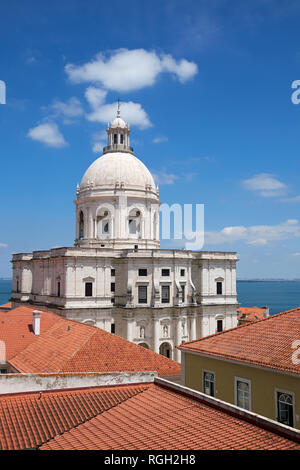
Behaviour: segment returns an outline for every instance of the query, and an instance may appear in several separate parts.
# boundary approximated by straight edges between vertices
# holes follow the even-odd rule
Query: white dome
[[[152,175],[145,165],[137,158],[130,153],[122,152],[112,152],[105,154],[92,163],[92,165],[88,168],[83,177],[80,187],[81,190],[90,185],[96,187],[100,186],[105,187],[114,187],[118,184],[124,184],[124,187],[136,188],[145,190],[147,186],[151,186],[154,192],[156,187]]]
[[[122,118],[118,117],[114,119],[111,123],[111,128],[126,128],[127,126],[125,122]]]

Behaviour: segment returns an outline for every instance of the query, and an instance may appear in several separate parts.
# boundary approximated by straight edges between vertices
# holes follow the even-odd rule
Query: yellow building
[[[247,324],[203,338],[193,341],[181,344],[179,348],[182,354],[182,376],[184,385],[188,387],[210,395],[284,424],[300,429],[300,307],[253,323]]]

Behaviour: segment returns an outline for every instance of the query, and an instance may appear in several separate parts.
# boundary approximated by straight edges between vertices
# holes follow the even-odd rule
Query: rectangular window
[[[248,410],[251,410],[251,389],[250,385],[251,383],[249,380],[236,378],[235,389],[236,387],[236,405],[241,408]]]
[[[170,270],[168,269],[162,269],[161,274],[162,276],[166,276],[166,277],[170,276]]]
[[[138,303],[143,303],[141,304],[147,303],[147,286],[138,286]]]
[[[85,285],[85,296],[91,297],[93,294],[93,283],[91,282],[86,282]]]
[[[58,281],[57,284],[57,296],[60,297],[60,281]]]
[[[17,285],[16,290],[17,288],[16,292],[19,293],[19,280],[17,280]]]
[[[111,323],[111,333],[115,334],[115,324],[113,323]]]
[[[0,369],[0,373],[3,374],[7,374],[8,373],[8,369]]]
[[[120,137],[120,143],[123,144],[123,134],[121,134]]]
[[[161,299],[162,303],[169,303],[170,301],[170,287],[168,286],[162,286],[161,291]]]
[[[139,269],[138,271],[138,275],[141,276],[147,276],[147,269]]]
[[[277,419],[280,423],[293,427],[294,425],[294,403],[293,396],[290,394],[281,392],[277,392],[277,415],[278,413]]]
[[[214,397],[215,395],[215,374],[211,372],[205,371],[203,373],[203,392],[206,394]]]
[[[114,134],[114,144],[115,144],[119,143],[117,141],[117,136],[118,138],[117,134]]]
[[[115,292],[115,283],[111,283],[111,292]]]
[[[111,269],[111,277],[115,277],[115,269]]]
[[[181,284],[182,294],[182,303],[185,303],[185,284]]]
[[[185,276],[185,269],[181,269],[180,271],[180,275],[181,277]]]
[[[222,295],[222,282],[218,282],[216,283],[217,285],[217,295]]]
[[[222,332],[223,330],[223,320],[217,320],[217,332]]]

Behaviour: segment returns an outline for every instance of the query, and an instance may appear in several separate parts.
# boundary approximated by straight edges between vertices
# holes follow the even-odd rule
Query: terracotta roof
[[[296,442],[239,417],[234,416],[223,410],[212,407],[195,399],[156,384],[151,384],[140,393],[78,426],[58,436],[41,446],[41,450],[173,450],[275,450],[300,449],[300,444]]]
[[[0,395],[0,449],[5,450],[34,448],[54,437],[67,431],[118,404],[141,392],[148,387],[144,384],[138,385],[129,385],[114,387],[96,387],[85,389],[52,391],[39,393],[28,393],[9,395]]]
[[[157,371],[159,375],[163,376],[180,374],[181,367],[179,363],[159,354],[130,342],[116,335],[104,331],[99,328],[63,318],[53,313],[47,312],[41,312],[41,333],[38,337],[34,335],[31,326],[33,309],[26,307],[19,307],[5,314],[0,313],[0,339],[4,340],[7,346],[7,359],[12,366],[20,372],[26,373],[47,372],[110,372],[133,371]]]
[[[179,348],[184,351],[192,351],[211,356],[230,359],[251,364],[253,364],[295,373],[300,374],[300,365],[293,364],[292,359],[292,354],[296,351],[292,347],[293,342],[299,338],[300,332],[300,308],[298,308],[267,317],[267,318],[253,323],[249,323],[235,328],[189,342],[181,344]]]
[[[0,305],[0,310],[5,311],[7,311],[11,309],[12,308],[12,304],[13,303],[9,302],[8,303]]]
[[[4,341],[6,346],[6,359],[9,361],[14,356],[25,348],[36,339],[32,327],[32,313],[33,309],[21,306],[8,312],[0,311],[0,340]],[[42,312],[40,329],[42,334],[51,326],[56,323],[59,317],[53,313],[49,312]]]
[[[239,321],[246,322],[251,322],[260,320],[267,317],[266,316],[268,311],[267,307],[260,308],[254,307],[240,307],[237,309],[238,319]]]

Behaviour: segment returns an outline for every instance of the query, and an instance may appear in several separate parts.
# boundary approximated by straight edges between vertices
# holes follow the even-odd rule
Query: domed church
[[[120,108],[118,105],[117,117],[107,126],[107,145],[103,150],[103,155],[92,163],[85,173],[76,194],[76,233],[74,246],[12,255],[13,277],[12,299],[13,306],[30,305],[37,309],[48,309],[68,318],[96,326],[180,362],[180,351],[175,347],[184,341],[188,341],[236,326],[237,322],[236,267],[237,257],[235,252],[216,252],[160,249],[159,230],[159,191],[149,170],[133,153],[133,149],[130,145],[130,127],[120,116]]]

